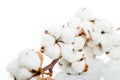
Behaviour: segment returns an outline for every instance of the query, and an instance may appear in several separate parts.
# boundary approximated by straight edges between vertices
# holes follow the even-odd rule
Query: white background
[[[119,0],[0,0],[0,80],[11,80],[6,70],[6,68],[7,64],[11,61],[17,56],[19,51],[26,48],[32,48],[36,50],[39,50],[40,46],[41,34],[43,30],[44,29],[49,26],[51,25],[55,25],[62,24],[71,18],[78,9],[82,7],[85,7],[89,9],[95,14],[97,18],[104,18],[110,20],[113,24],[114,27],[120,27],[120,4]]]

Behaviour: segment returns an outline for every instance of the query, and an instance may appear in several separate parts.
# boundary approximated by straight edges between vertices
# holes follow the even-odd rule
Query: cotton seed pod
[[[37,53],[38,52],[36,52],[32,49],[25,49],[27,50],[23,50],[19,57],[19,61],[20,65],[21,66],[30,70],[34,70],[32,69],[37,70],[40,68],[41,61]]]
[[[60,57],[60,48],[56,43],[55,45],[48,47],[46,47],[45,54],[51,58],[54,59],[56,59]]]
[[[48,34],[43,34],[43,36],[41,40],[43,40],[41,42],[41,46],[44,47],[53,46],[55,43],[55,39],[52,35]]]

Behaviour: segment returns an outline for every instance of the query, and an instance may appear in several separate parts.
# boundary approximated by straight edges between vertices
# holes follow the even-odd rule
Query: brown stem
[[[52,76],[52,71],[53,68],[60,58],[56,58],[58,59],[53,60],[50,64],[43,68],[43,72],[44,71],[50,70],[49,71],[51,74],[50,76]],[[39,71],[37,71],[34,75],[29,78],[29,80],[33,77],[40,75],[42,73]]]

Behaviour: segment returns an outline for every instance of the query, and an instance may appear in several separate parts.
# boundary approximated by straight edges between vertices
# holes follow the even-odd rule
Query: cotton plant
[[[120,79],[119,74],[120,70],[119,68],[120,64],[119,59],[120,61],[120,35],[118,34],[119,30],[115,31],[111,23],[107,20],[99,19],[95,17],[91,11],[85,8],[80,8],[77,12],[68,22],[62,25],[54,26],[50,26],[48,29],[44,30],[43,35],[41,41],[41,47],[39,51],[35,51],[32,49],[28,49],[21,51],[19,56],[12,62],[8,66],[8,70],[13,78],[15,79],[13,80],[100,80],[102,76],[106,80],[111,80],[115,79],[118,80]],[[53,60],[51,63],[44,67],[42,67],[43,62],[44,58],[44,54],[45,55],[49,57]],[[56,63],[58,63],[60,70],[60,72],[53,77],[51,77],[53,72],[52,70]],[[106,63],[105,64],[104,59],[99,59],[98,57],[102,55],[107,55],[111,60]],[[116,76],[112,75],[116,74]]]

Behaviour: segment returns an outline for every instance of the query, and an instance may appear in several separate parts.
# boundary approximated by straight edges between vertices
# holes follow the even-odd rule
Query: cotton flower
[[[46,55],[53,59],[59,58],[60,56],[60,46],[59,46],[56,44],[52,46],[46,48],[45,53]]]
[[[20,54],[19,62],[21,66],[30,70],[34,69],[37,70],[39,69],[41,61],[40,61],[39,57],[35,51],[31,49],[27,49],[22,51],[24,52]]]
[[[28,69],[24,68],[20,68],[19,71],[18,69],[15,76],[17,80],[26,80],[26,79],[31,77],[32,75],[32,74]]]

